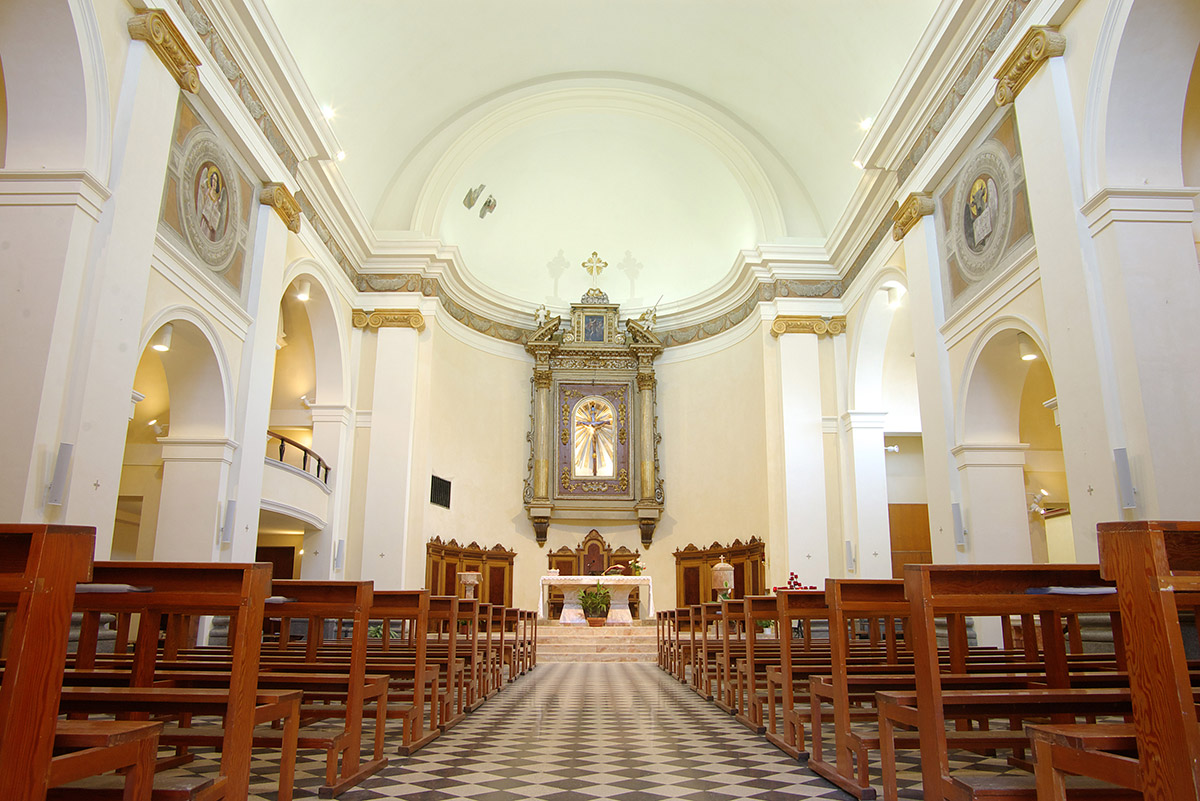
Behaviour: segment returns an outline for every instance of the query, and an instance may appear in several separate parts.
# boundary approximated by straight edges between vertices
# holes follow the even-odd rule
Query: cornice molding
[[[388,309],[367,311],[355,309],[352,316],[352,325],[356,328],[364,329],[395,328],[412,328],[419,332],[425,330],[425,322],[424,317],[419,309]]]
[[[846,333],[846,317],[842,315],[827,317],[812,315],[795,316],[791,315],[781,315],[776,317],[771,326],[771,335],[777,338],[786,334],[794,334],[798,333],[819,335],[837,335]]]
[[[0,169],[0,206],[56,206],[67,205],[76,206],[95,221],[99,220],[106,202],[112,193],[93,173],[85,171],[19,170]]]
[[[200,90],[200,81],[197,68],[201,62],[180,31],[165,11],[155,9],[138,14],[129,19],[127,26],[131,39],[145,41],[172,75],[183,91],[195,94]]]
[[[902,241],[906,235],[919,221],[923,217],[934,213],[935,205],[931,196],[927,194],[914,192],[909,195],[896,211],[893,217],[894,226],[892,232],[892,238],[896,241]]]
[[[1061,56],[1066,52],[1066,38],[1056,28],[1048,26],[1033,26],[1026,33],[995,76],[998,82],[995,94],[995,104],[999,107],[1011,104],[1043,62],[1052,57]]]
[[[299,233],[301,225],[301,209],[295,198],[283,183],[273,182],[264,184],[259,193],[260,202],[273,208],[289,230],[295,233]]]

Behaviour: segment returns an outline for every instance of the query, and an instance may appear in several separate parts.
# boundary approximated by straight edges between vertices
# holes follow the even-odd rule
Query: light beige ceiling
[[[863,175],[851,162],[865,134],[858,123],[878,113],[937,7],[936,0],[614,0],[588,3],[545,0],[426,2],[407,0],[263,0],[317,102],[334,108],[332,128],[347,157],[337,165],[363,214],[380,231],[401,231],[459,246],[470,273],[503,293],[536,301],[573,295],[576,286],[553,286],[551,263],[560,249],[573,267],[594,248],[615,265],[627,252],[643,266],[640,288],[620,277],[608,288],[615,300],[654,299],[663,284],[685,295],[711,286],[731,268],[739,250],[769,241],[823,245]],[[497,210],[483,221],[461,206],[465,188],[482,183],[497,197]]]

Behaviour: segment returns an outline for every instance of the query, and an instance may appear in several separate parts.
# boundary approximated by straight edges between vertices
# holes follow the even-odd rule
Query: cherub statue
[[[535,328],[540,328],[546,324],[549,320],[549,314],[545,304],[541,304],[534,313]]]

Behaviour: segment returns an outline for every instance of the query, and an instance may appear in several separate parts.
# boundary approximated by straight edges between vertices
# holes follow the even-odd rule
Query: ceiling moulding
[[[901,81],[889,99],[856,157],[865,164],[895,171],[902,186],[925,156],[964,98],[974,86],[992,77],[988,67],[994,63],[997,52],[1024,12],[1036,0],[992,0],[968,11],[962,3],[957,15],[940,20],[941,27],[930,42],[923,42],[924,50],[919,49]]]

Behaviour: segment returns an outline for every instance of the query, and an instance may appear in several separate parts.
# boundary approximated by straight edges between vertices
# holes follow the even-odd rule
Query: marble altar
[[[579,592],[598,583],[608,588],[612,596],[606,625],[632,625],[633,621],[628,602],[630,591],[636,586],[645,588],[640,593],[640,605],[641,619],[654,618],[654,612],[651,577],[645,575],[637,576],[558,576],[549,575],[541,577],[538,607],[538,618],[546,619],[546,592],[548,587],[557,587],[563,592],[564,600],[559,622],[572,625],[587,625],[579,600]]]

